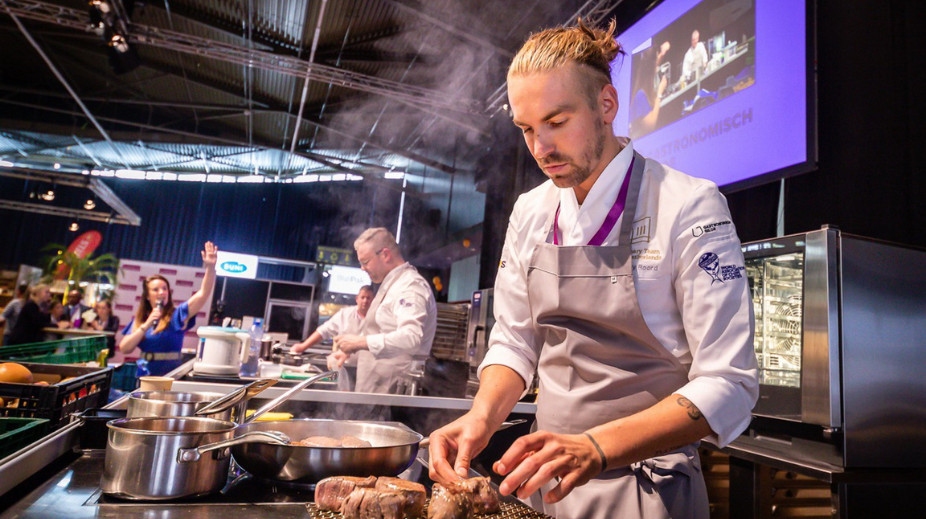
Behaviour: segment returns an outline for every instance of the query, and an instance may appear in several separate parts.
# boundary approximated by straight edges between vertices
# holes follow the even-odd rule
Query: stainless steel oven
[[[745,265],[753,298],[756,323],[755,348],[759,363],[760,395],[750,430],[735,442],[795,457],[846,467],[926,467],[926,252],[844,233],[826,226],[818,231],[744,244]]]
[[[488,339],[495,322],[493,310],[494,294],[494,288],[490,288],[474,291],[471,299],[469,320],[467,328],[467,358],[474,372],[484,358],[488,347]]]

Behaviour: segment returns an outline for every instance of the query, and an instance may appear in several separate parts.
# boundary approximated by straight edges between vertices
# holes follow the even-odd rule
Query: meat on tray
[[[432,488],[432,494],[430,503],[428,509],[428,519],[468,519],[473,509],[472,498],[472,494],[464,489],[462,485],[456,484],[445,486],[435,482]]]
[[[320,481],[316,484],[315,495],[315,504],[319,509],[336,512],[340,512],[344,501],[356,488],[371,488],[375,486],[376,482],[376,478],[371,476],[366,478],[343,476],[326,478]]]
[[[499,496],[486,477],[475,477],[445,485],[435,484],[432,489],[432,495],[428,513],[428,519],[456,519],[469,517],[471,513],[476,514],[489,514],[498,512],[500,508]]]
[[[340,512],[345,516],[365,519],[417,517],[421,516],[426,498],[426,490],[423,485],[398,478],[384,477],[379,478],[373,477],[363,478],[341,476],[326,478],[317,483],[315,493],[315,504],[319,509]]]
[[[351,436],[345,436],[339,439],[323,436],[312,436],[292,443],[295,445],[314,447],[349,447],[353,448],[368,447],[372,446],[370,442]]]
[[[341,513],[345,519],[399,519],[421,517],[426,499],[426,489],[422,484],[392,477],[370,477],[366,478],[339,476],[326,478],[317,483],[315,491],[315,505],[318,509]],[[466,519],[476,514],[490,514],[500,511],[499,496],[491,485],[489,478],[476,477],[445,485],[434,483],[427,519]]]
[[[406,516],[406,498],[402,493],[378,490],[374,488],[356,488],[344,501],[341,508],[341,513],[344,519],[404,519],[411,516]]]

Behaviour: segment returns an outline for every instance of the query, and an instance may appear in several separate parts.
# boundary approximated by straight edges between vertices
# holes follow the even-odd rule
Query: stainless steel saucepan
[[[126,417],[156,417],[209,416],[218,420],[241,422],[247,401],[264,390],[274,385],[277,381],[273,379],[262,379],[240,387],[227,394],[207,392],[155,391],[134,392],[129,395]]]
[[[104,470],[101,486],[103,493],[121,498],[136,500],[160,500],[199,496],[221,490],[226,481],[231,458],[227,443],[224,448],[212,448],[201,452],[210,452],[206,457],[200,454],[201,447],[231,440],[233,444],[252,441],[273,442],[287,445],[291,440],[284,435],[270,431],[256,431],[252,434],[236,434],[236,424],[230,421],[196,417],[133,417],[108,422],[108,437]],[[248,420],[255,419],[317,380],[330,376],[336,377],[338,372],[327,372],[305,380],[253,414]]]

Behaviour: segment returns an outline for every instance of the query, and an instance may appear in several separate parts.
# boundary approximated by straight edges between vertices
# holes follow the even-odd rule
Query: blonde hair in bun
[[[513,59],[508,71],[508,77],[530,75],[535,73],[546,72],[570,63],[577,63],[585,73],[587,88],[590,102],[594,102],[601,88],[611,82],[611,62],[620,55],[624,54],[623,48],[615,39],[616,21],[612,18],[606,30],[589,27],[580,18],[577,26],[551,28],[531,35]]]

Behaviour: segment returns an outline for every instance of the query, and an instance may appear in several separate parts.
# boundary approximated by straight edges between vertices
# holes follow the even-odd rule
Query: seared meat
[[[318,508],[324,510],[339,512],[345,499],[357,488],[367,487],[372,488],[376,483],[376,477],[370,477],[364,478],[356,477],[341,476],[325,478],[317,483],[315,491],[315,503]]]
[[[422,514],[426,499],[426,489],[422,484],[392,477],[381,477],[377,479],[375,487],[377,490],[397,493],[405,496],[406,500],[405,512],[407,517],[417,517]]]
[[[367,441],[356,437],[350,436],[343,436],[340,441],[342,447],[351,447],[355,448],[366,447],[372,447],[371,443]]]
[[[356,488],[347,498],[340,509],[344,519],[405,519],[406,497],[399,493],[366,488]]]
[[[473,508],[472,498],[472,494],[464,489],[461,484],[453,484],[446,487],[436,482],[432,488],[432,494],[430,504],[428,510],[428,519],[468,519]]]
[[[488,477],[475,477],[463,480],[459,483],[472,497],[473,511],[478,514],[489,514],[498,512],[500,510],[499,495],[491,485]]]
[[[312,436],[293,443],[297,445],[313,447],[340,447],[341,444],[340,440],[323,436]]]

